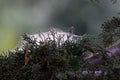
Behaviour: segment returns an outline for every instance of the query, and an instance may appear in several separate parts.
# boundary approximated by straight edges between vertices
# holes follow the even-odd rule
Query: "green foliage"
[[[114,43],[119,36],[119,25],[120,19],[119,17],[115,17],[111,20],[109,20],[102,25],[102,30],[103,28],[101,35],[103,41],[104,47],[99,44],[101,44],[102,43],[96,43],[95,40],[96,39],[94,36],[88,35],[83,35],[83,36],[82,40],[76,40],[70,41],[69,38],[62,44],[59,42],[55,40],[47,40],[41,41],[40,40],[39,45],[37,41],[36,43],[36,38],[35,40],[31,39],[28,35],[24,34],[23,37],[26,42],[28,42],[24,45],[27,46],[20,51],[17,48],[15,51],[11,52],[9,51],[8,53],[10,54],[2,55],[0,57],[0,80],[120,80],[120,76],[119,78],[120,72],[120,60],[119,56],[113,57],[109,57],[106,53],[106,48],[105,46],[107,46]],[[98,55],[102,56],[103,63],[101,64],[91,65],[93,64],[88,64],[84,59],[85,56],[91,54],[92,52],[93,56]],[[96,71],[97,70],[102,70],[103,72],[100,76],[95,76],[94,71]],[[81,74],[83,70],[87,70],[89,73],[89,75],[85,75]],[[30,55],[26,57],[30,59],[29,60],[25,65],[26,59],[25,60],[26,54],[28,54]],[[103,75],[105,74],[104,72],[107,72],[107,75]],[[54,36],[56,34],[53,34],[53,38]],[[56,39],[60,40],[59,38]],[[112,38],[112,42],[111,40]]]
[[[104,45],[104,46],[108,46],[112,44],[117,41],[120,37],[120,18],[118,17],[113,17],[112,19],[107,21],[108,22],[104,22],[104,25],[103,23],[101,27],[102,29],[102,33],[101,34]]]
[[[31,46],[29,46],[29,53],[32,57],[32,58],[27,65],[24,65],[24,59],[26,52],[26,48],[22,51],[18,51],[16,48],[15,52],[8,52],[10,53],[6,56],[1,56],[0,61],[1,61],[0,66],[0,80],[49,80],[49,79],[53,80],[57,80],[57,79],[61,80],[65,79],[69,80],[71,78],[69,78],[71,71],[73,71],[72,74],[76,74],[74,72],[77,70],[82,68],[83,66],[84,68],[84,63],[82,59],[83,54],[82,54],[84,51],[85,50],[83,46],[86,44],[86,40],[89,44],[90,40],[90,39],[86,37],[82,39],[84,40],[71,41],[69,39],[63,44],[61,44],[53,40],[51,41],[38,42],[41,44],[39,46],[36,42],[36,40],[32,40],[28,35],[24,34],[23,36],[24,40],[28,42],[27,44],[31,44]],[[74,75],[70,75],[73,76],[75,79]],[[61,46],[58,46],[59,45]]]

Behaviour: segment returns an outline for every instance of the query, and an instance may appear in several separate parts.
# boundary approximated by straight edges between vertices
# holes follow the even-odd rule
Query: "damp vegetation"
[[[113,17],[112,19],[102,24],[102,32],[100,35],[100,41],[102,42],[97,43],[95,38],[93,36],[89,35],[83,35],[81,40],[76,38],[71,40],[70,37],[73,35],[68,35],[66,40],[64,40],[62,36],[56,37],[58,38],[55,37],[56,33],[52,34],[53,39],[49,38],[45,39],[41,39],[42,41],[37,42],[36,38],[32,39],[29,35],[25,34],[24,33],[23,38],[26,43],[22,49],[21,50],[17,49],[13,51],[9,51],[7,55],[0,55],[0,80],[83,80],[81,79],[88,80],[120,80],[120,76],[119,78],[120,72],[120,44],[118,40],[119,40],[120,30],[120,18],[118,17]],[[40,35],[39,38],[43,38]]]

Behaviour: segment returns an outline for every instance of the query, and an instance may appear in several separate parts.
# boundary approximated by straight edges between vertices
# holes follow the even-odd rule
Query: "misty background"
[[[22,33],[26,33],[33,34],[39,32],[39,31],[42,32],[48,31],[50,27],[60,28],[61,29],[66,31],[72,26],[74,26],[75,30],[75,34],[80,35],[87,33],[93,35],[98,35],[101,31],[100,27],[103,22],[113,17],[114,16],[120,16],[116,13],[120,12],[120,0],[116,1],[118,2],[114,4],[108,0],[99,0],[99,2],[93,2],[93,3],[88,0],[0,0],[0,52],[1,52],[16,48],[17,45],[20,39],[20,35],[24,34]]]

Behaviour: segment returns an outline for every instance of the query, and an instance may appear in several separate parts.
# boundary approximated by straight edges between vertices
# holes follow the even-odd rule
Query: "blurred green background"
[[[36,33],[39,31],[43,32],[49,30],[49,27],[56,27],[65,30],[69,29],[69,27],[74,26],[75,28],[75,34],[79,34],[78,35],[86,33],[91,34],[99,34],[101,31],[100,27],[103,22],[110,18],[114,16],[118,16],[117,12],[118,13],[120,9],[119,7],[120,5],[120,1],[118,0],[116,4],[111,3],[110,0],[100,0],[97,2],[90,2],[90,0],[0,0],[0,53],[1,53],[8,50],[15,49],[20,39],[20,35],[24,34],[22,33],[27,33],[31,34]]]

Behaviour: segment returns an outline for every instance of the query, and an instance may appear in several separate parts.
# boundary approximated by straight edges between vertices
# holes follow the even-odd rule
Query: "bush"
[[[23,36],[24,41],[26,42],[25,47],[21,50],[19,50],[19,48],[14,51],[9,51],[8,54],[1,55],[0,58],[0,80],[82,80],[80,79],[87,80],[120,80],[120,76],[119,78],[120,73],[119,56],[111,57],[106,54],[106,52],[109,49],[104,46],[101,46],[101,43],[96,43],[95,42],[93,37],[88,35],[84,35],[82,39],[82,40],[77,39],[72,41],[67,38],[64,43],[59,42],[60,39],[56,40],[48,40],[44,39],[44,41],[40,41],[38,45],[38,43],[36,39],[31,39],[31,37],[25,34]],[[102,28],[104,33],[100,34],[102,35],[103,42],[102,43],[103,44],[107,46],[113,42],[109,41],[106,43],[103,41],[107,41],[105,39],[109,40],[106,35],[108,32],[108,30],[106,30],[108,27],[107,23],[105,23]],[[118,24],[120,19],[117,18],[117,22],[115,17],[108,23],[113,22],[111,23],[115,24],[117,24],[118,27],[120,25]],[[98,61],[97,63],[94,63],[94,61]],[[117,29],[119,29],[115,27],[115,31]],[[114,28],[112,24],[112,29]],[[54,36],[56,34],[53,34],[53,38]],[[99,62],[98,60],[98,58],[100,58]],[[114,18],[115,19],[115,23],[114,22]],[[119,46],[113,45],[117,47]],[[89,56],[94,55],[91,57]],[[112,30],[110,31],[109,29],[110,33]],[[118,34],[120,33],[115,33]]]

